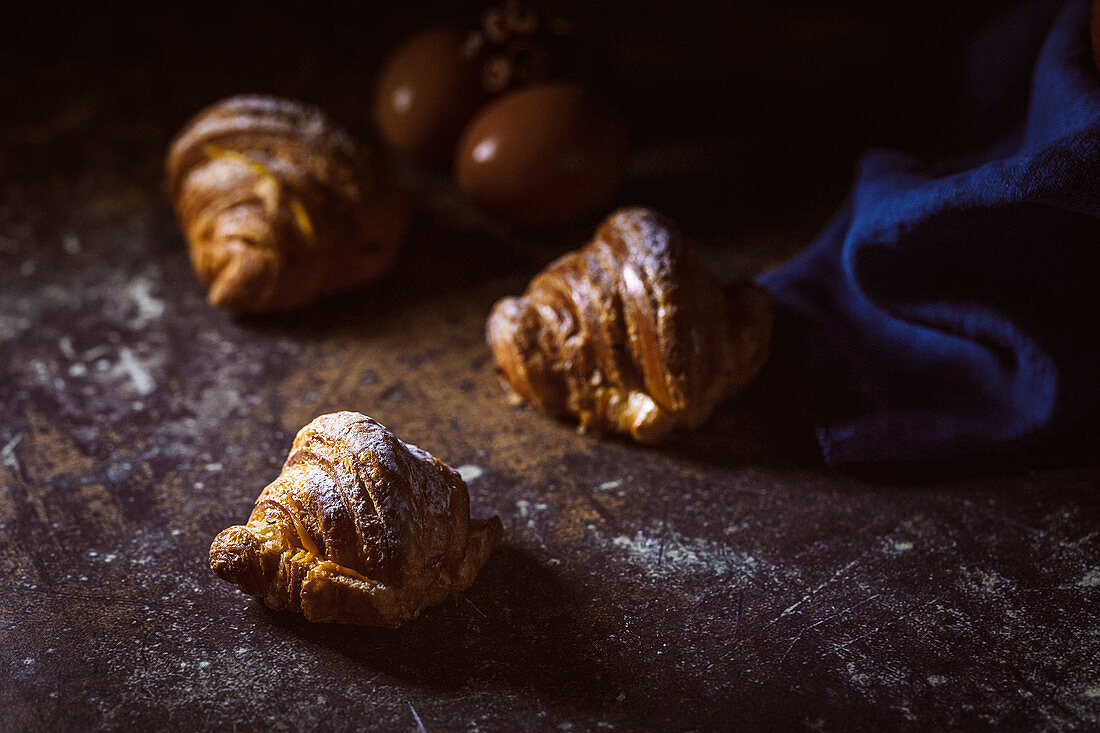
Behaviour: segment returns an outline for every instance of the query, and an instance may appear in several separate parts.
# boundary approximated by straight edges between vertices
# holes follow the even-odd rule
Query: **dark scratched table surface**
[[[223,24],[143,15],[140,34],[110,19],[77,18],[48,52],[24,48],[0,74],[0,626],[0,728],[7,730],[176,729],[446,730],[1097,729],[1100,719],[1100,471],[1087,454],[1049,449],[977,463],[840,472],[823,467],[774,374],[701,428],[657,450],[591,438],[503,399],[483,338],[484,319],[495,298],[518,292],[547,259],[582,242],[593,222],[551,232],[512,232],[479,218],[454,195],[444,174],[405,167],[403,175],[422,205],[396,271],[382,283],[293,314],[242,319],[206,306],[163,191],[161,160],[169,137],[198,107],[233,91],[258,90],[306,97],[364,132],[371,74],[388,43],[415,24],[407,16],[371,26],[365,3],[333,12],[319,30],[262,16],[257,33],[246,32],[248,5]],[[654,203],[697,235],[707,260],[726,279],[774,266],[806,244],[839,201],[859,147],[884,141],[932,148],[952,145],[951,133],[931,135],[936,95],[897,51],[922,46],[934,24],[914,15],[870,17],[842,3],[779,5],[802,13],[797,23],[772,11],[702,9],[686,21],[651,2],[633,23],[617,22],[617,61],[649,82],[619,90],[640,146],[621,203]],[[312,624],[249,599],[208,571],[207,548],[218,530],[245,519],[259,490],[277,474],[295,432],[316,415],[343,408],[364,411],[459,469],[468,481],[473,515],[500,514],[506,539],[470,589],[396,631]],[[695,49],[699,35],[740,41],[720,62]],[[745,103],[717,102],[706,84],[725,84]],[[655,26],[671,38],[662,55],[645,49]],[[782,85],[805,90],[799,116]],[[956,16],[958,37],[971,29],[976,12]],[[886,43],[874,29],[911,30]]]

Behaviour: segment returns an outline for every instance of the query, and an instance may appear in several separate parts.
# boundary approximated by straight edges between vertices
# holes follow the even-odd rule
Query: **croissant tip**
[[[260,294],[267,286],[271,276],[267,271],[263,256],[247,245],[233,247],[232,255],[211,275],[207,301],[214,307],[256,311],[264,310],[267,302]]]
[[[511,297],[503,297],[495,302],[486,321],[486,340],[491,346],[494,341],[506,338],[509,332],[515,328],[514,324],[520,310],[519,298]]]
[[[261,545],[254,535],[244,526],[238,525],[226,529],[217,535],[210,548],[209,563],[211,570],[220,577],[238,586],[244,592],[253,595],[261,595],[266,587],[266,581],[261,554]]]
[[[463,590],[472,585],[477,574],[487,562],[489,558],[499,545],[503,537],[503,525],[499,516],[495,515],[487,519],[470,518],[468,536],[465,556],[462,560],[454,586],[455,590]]]
[[[499,516],[495,515],[486,520],[480,520],[484,522],[481,530],[485,532],[489,544],[493,549],[499,544],[503,537],[503,523]]]
[[[477,568],[479,568],[499,545],[503,538],[503,525],[499,516],[495,515],[487,519],[470,518],[468,547],[474,550],[474,554],[478,556]]]
[[[227,293],[226,288],[222,288],[212,287],[207,294],[207,302],[212,306],[218,308],[227,308],[231,306],[231,299]]]

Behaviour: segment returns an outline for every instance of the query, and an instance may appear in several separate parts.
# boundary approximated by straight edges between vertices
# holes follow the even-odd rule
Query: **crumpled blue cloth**
[[[874,151],[863,157],[846,204],[808,250],[759,280],[775,294],[780,313],[775,358],[811,414],[825,459],[829,464],[937,458],[988,453],[1030,443],[1097,411],[1100,368],[1100,83],[1090,50],[1088,0],[1072,0],[1039,26],[1016,18],[986,36],[985,54],[971,55],[972,105],[1004,131],[980,156],[933,166],[896,152]],[[1012,118],[1007,91],[1017,84],[1028,96]]]

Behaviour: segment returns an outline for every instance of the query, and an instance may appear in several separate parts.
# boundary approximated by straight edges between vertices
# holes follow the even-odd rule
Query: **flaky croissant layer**
[[[300,102],[257,95],[244,95],[228,98],[200,112],[172,141],[166,163],[169,193],[188,242],[191,259],[213,305],[256,313],[296,308],[318,298],[375,280],[392,265],[408,226],[410,209],[379,161],[318,109]]]
[[[333,621],[395,628],[448,596],[469,587],[502,537],[501,519],[470,520],[467,487],[457,473],[427,452],[399,440],[392,432],[369,417],[352,411],[321,415],[299,432],[279,477],[261,492],[247,524],[224,529],[214,540],[209,555],[211,570],[246,593],[261,597],[270,608],[295,610],[311,621]]]
[[[642,443],[659,443],[676,427],[694,428],[703,423],[719,403],[744,389],[762,368],[769,352],[774,309],[769,292],[748,282],[723,290],[703,266],[690,242],[672,223],[649,208],[625,208],[614,213],[599,227],[591,243],[554,261],[533,279],[522,297],[500,299],[487,321],[487,338],[503,381],[516,397],[552,415],[578,418],[582,429],[625,434]]]

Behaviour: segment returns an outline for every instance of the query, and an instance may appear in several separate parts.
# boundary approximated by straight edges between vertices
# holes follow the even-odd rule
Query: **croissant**
[[[294,610],[314,622],[334,621],[395,628],[450,595],[469,587],[502,536],[501,519],[470,520],[467,486],[455,471],[425,451],[405,443],[375,420],[353,411],[322,415],[300,430],[278,478],[261,491],[247,524],[229,527],[216,536],[209,551],[210,569],[248,594],[261,597],[270,608]]]
[[[410,209],[377,159],[316,108],[299,102],[258,95],[241,95],[224,100],[200,112],[172,141],[166,163],[169,193],[189,245],[190,258],[212,305],[254,312],[292,309],[327,295],[375,280],[392,265],[408,227]]]
[[[658,444],[676,427],[691,429],[703,423],[719,403],[745,388],[761,369],[769,354],[774,308],[769,291],[747,282],[724,290],[705,269],[692,244],[671,222],[646,207],[618,210],[603,222],[588,246],[558,258],[532,280],[523,296],[497,301],[487,322],[487,339],[503,382],[517,401],[526,401],[548,414],[579,419],[581,429],[624,434],[643,444]]]

